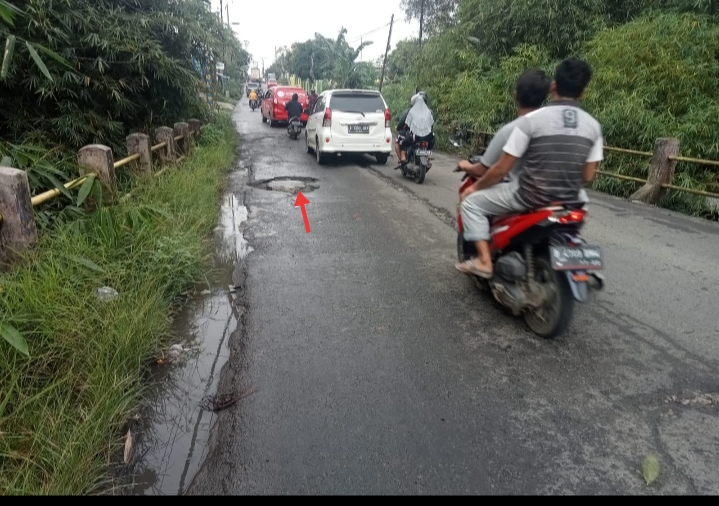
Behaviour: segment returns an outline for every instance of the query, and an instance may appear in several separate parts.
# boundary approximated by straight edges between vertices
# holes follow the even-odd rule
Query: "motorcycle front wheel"
[[[571,323],[574,305],[574,299],[569,282],[564,272],[555,271],[551,268],[550,259],[545,255],[535,257],[535,277],[538,283],[543,284],[547,292],[547,300],[542,308],[535,309],[531,308],[526,310],[524,315],[525,321],[531,330],[539,336],[548,339],[556,337],[565,332]]]

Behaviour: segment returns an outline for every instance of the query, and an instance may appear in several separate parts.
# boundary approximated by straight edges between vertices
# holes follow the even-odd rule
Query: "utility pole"
[[[226,16],[227,24],[228,28],[230,28],[229,11],[229,0],[226,6]]]
[[[223,9],[223,0],[220,0],[220,9],[221,23],[224,24]]]
[[[424,14],[424,10],[425,0],[421,0],[420,24],[419,33],[419,44],[420,50],[422,46],[423,26]]]
[[[383,64],[379,88],[380,93],[382,88],[384,78],[387,59],[388,53],[390,49],[391,38],[393,23],[394,13],[391,17],[390,28],[388,38]]]

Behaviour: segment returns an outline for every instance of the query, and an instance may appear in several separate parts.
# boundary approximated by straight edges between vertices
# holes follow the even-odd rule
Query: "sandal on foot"
[[[456,269],[466,274],[472,274],[485,279],[490,279],[494,276],[492,271],[483,271],[478,269],[470,259],[466,261],[455,265]]]

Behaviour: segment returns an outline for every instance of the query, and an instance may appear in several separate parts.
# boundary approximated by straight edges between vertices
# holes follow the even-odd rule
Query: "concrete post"
[[[32,206],[30,189],[26,171],[7,167],[0,167],[0,213],[2,217],[0,224],[0,257],[4,260],[9,259],[14,252],[18,252],[25,249],[37,241],[37,230]]]
[[[195,142],[198,142],[200,138],[202,122],[197,119],[190,119],[188,122],[189,128],[191,133],[193,133],[192,137],[193,137]]]
[[[164,126],[156,129],[155,139],[157,144],[164,142],[166,143],[166,147],[158,150],[160,160],[163,165],[174,162],[176,157],[175,154],[175,146],[173,129]]]
[[[152,160],[148,135],[141,133],[133,133],[126,137],[126,141],[127,151],[129,156],[136,154],[140,155],[139,159],[131,165],[142,175],[146,177],[150,177],[152,172]]]
[[[179,122],[174,124],[173,131],[175,136],[184,136],[177,143],[179,153],[185,156],[189,156],[191,151],[191,144],[189,124],[184,122]]]
[[[649,204],[657,204],[666,192],[661,187],[662,184],[670,184],[672,183],[676,162],[669,159],[670,156],[678,156],[680,144],[678,139],[674,138],[660,138],[655,141],[654,151],[649,170],[647,183],[629,198],[633,201],[638,201]]]
[[[78,163],[81,176],[94,172],[103,187],[103,194],[107,200],[111,200],[115,189],[115,178],[114,161],[112,151],[110,147],[98,144],[85,146],[78,151]]]

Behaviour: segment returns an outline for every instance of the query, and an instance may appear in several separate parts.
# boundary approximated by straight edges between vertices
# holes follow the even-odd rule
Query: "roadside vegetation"
[[[144,372],[166,343],[172,318],[193,286],[206,278],[211,250],[209,235],[218,220],[218,194],[236,157],[237,133],[227,113],[213,113],[204,98],[207,90],[204,75],[214,75],[216,61],[225,62],[225,74],[241,79],[250,57],[229,29],[199,0],[0,0],[0,164],[26,170],[33,195],[57,187],[62,195],[35,208],[40,242],[0,274],[0,494],[85,494],[101,488],[127,416],[141,401]],[[155,127],[197,118],[208,122],[192,155],[155,180],[139,182],[127,168],[118,169],[118,190],[113,202],[103,202],[99,184],[91,178],[81,188],[69,191],[62,184],[78,176],[77,148],[94,143],[109,145],[118,156],[125,153],[125,136],[132,132],[154,133]],[[105,286],[119,294],[103,301],[96,291]]]
[[[144,371],[166,345],[173,313],[183,301],[181,295],[203,280],[209,266],[211,247],[208,238],[218,219],[218,195],[235,158],[237,140],[233,123],[226,114],[219,114],[215,123],[204,128],[201,142],[190,158],[151,183],[128,181],[123,191],[132,193],[129,199],[72,221],[59,223],[41,236],[40,243],[21,264],[0,277],[0,320],[15,327],[26,339],[29,356],[0,342],[0,490],[5,494],[87,494],[102,485],[103,473],[114,451],[121,446],[122,426],[141,399]],[[95,290],[108,285],[120,294],[113,300],[100,301]]]
[[[477,141],[471,131],[495,131],[515,116],[512,93],[517,76],[527,67],[539,67],[551,73],[561,59],[575,54],[585,58],[592,64],[595,74],[583,104],[603,125],[606,145],[651,152],[656,137],[679,137],[682,155],[719,161],[719,18],[719,0],[519,0],[511,2],[500,0],[425,0],[425,35],[421,50],[417,39],[400,42],[388,58],[386,83],[382,90],[394,117],[405,108],[416,86],[427,90],[438,124],[440,147],[449,149],[448,136],[467,131],[467,139]],[[679,163],[674,184],[719,193],[719,170],[715,167]],[[646,178],[649,159],[607,153],[603,170]],[[702,198],[672,191],[660,205],[695,215],[717,218]],[[625,197],[637,190],[637,184],[599,176],[593,188]],[[407,16],[419,19],[421,1],[403,1]]]

